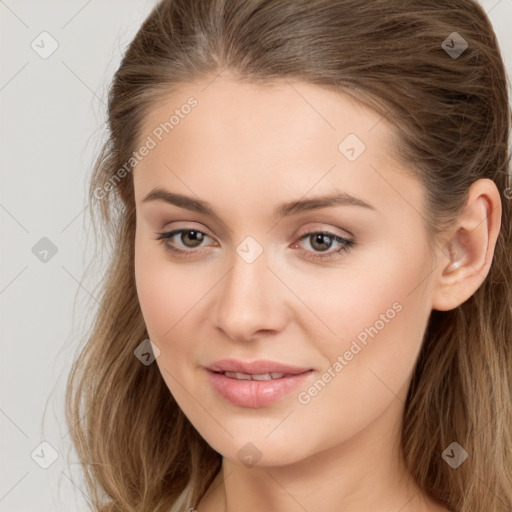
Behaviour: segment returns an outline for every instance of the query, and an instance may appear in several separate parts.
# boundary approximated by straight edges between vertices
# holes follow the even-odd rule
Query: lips
[[[246,362],[230,359],[218,361],[206,368],[208,377],[212,386],[224,399],[237,406],[249,408],[255,408],[267,406],[285,397],[298,387],[312,378],[314,373],[313,369],[305,367],[292,366],[274,361],[262,360]]]

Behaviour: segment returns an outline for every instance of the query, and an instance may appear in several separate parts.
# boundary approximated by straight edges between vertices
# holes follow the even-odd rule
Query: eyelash
[[[347,239],[326,231],[311,231],[301,236],[298,241],[300,241],[313,235],[318,234],[326,235],[330,237],[335,241],[341,244],[339,248],[335,250],[332,250],[326,254],[313,251],[305,251],[307,254],[313,252],[313,255],[305,256],[309,259],[314,260],[321,260],[326,261],[331,259],[338,254],[349,250],[355,245],[355,241]],[[187,258],[192,256],[198,252],[197,250],[182,250],[172,246],[167,243],[167,240],[172,238],[174,235],[191,231],[197,232],[210,238],[207,234],[194,228],[183,228],[167,232],[159,232],[155,234],[159,235],[155,239],[164,245],[165,249],[180,257]]]

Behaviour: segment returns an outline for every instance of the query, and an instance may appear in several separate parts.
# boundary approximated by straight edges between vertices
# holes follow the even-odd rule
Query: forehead
[[[290,197],[299,197],[310,191],[321,193],[333,186],[368,198],[377,195],[384,200],[397,198],[397,190],[390,184],[383,190],[383,176],[394,182],[390,174],[400,169],[391,152],[396,136],[395,128],[383,117],[346,94],[338,93],[310,84],[282,80],[271,84],[259,85],[220,76],[213,80],[184,85],[164,96],[145,116],[138,144],[150,138],[155,142],[154,147],[134,171],[137,202],[153,187],[169,184],[208,197],[219,190],[236,193],[241,191],[271,198],[274,190],[286,190]]]
[[[261,85],[220,76],[209,82],[196,82],[181,86],[165,95],[146,113],[141,131],[142,135],[150,133],[174,116],[167,131],[172,133],[177,142],[183,142],[181,135],[204,137],[204,143],[224,141],[227,130],[233,142],[249,137],[258,141],[278,135],[280,147],[298,139],[302,141],[320,137],[327,137],[341,140],[349,131],[374,145],[380,142],[386,145],[394,134],[393,129],[382,116],[366,107],[347,94],[328,90],[314,85],[286,80],[277,80],[269,84]],[[187,126],[192,124],[194,133],[188,133]],[[194,107],[188,107],[192,100]]]

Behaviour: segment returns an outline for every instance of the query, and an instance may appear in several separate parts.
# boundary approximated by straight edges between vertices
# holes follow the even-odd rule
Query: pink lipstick
[[[215,390],[226,400],[237,406],[252,408],[257,408],[272,404],[290,393],[306,381],[313,372],[312,368],[291,366],[286,364],[268,360],[260,360],[247,362],[231,359],[218,360],[206,368],[211,383]]]

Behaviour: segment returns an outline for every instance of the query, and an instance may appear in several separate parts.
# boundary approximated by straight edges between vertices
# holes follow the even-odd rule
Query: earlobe
[[[453,309],[470,298],[481,285],[487,276],[489,272],[501,223],[501,202],[498,189],[492,180],[482,179],[477,181],[472,185],[464,211],[456,221],[451,237],[445,244],[440,252],[438,263],[440,272],[436,274],[437,281],[433,296],[432,309],[444,311]]]

